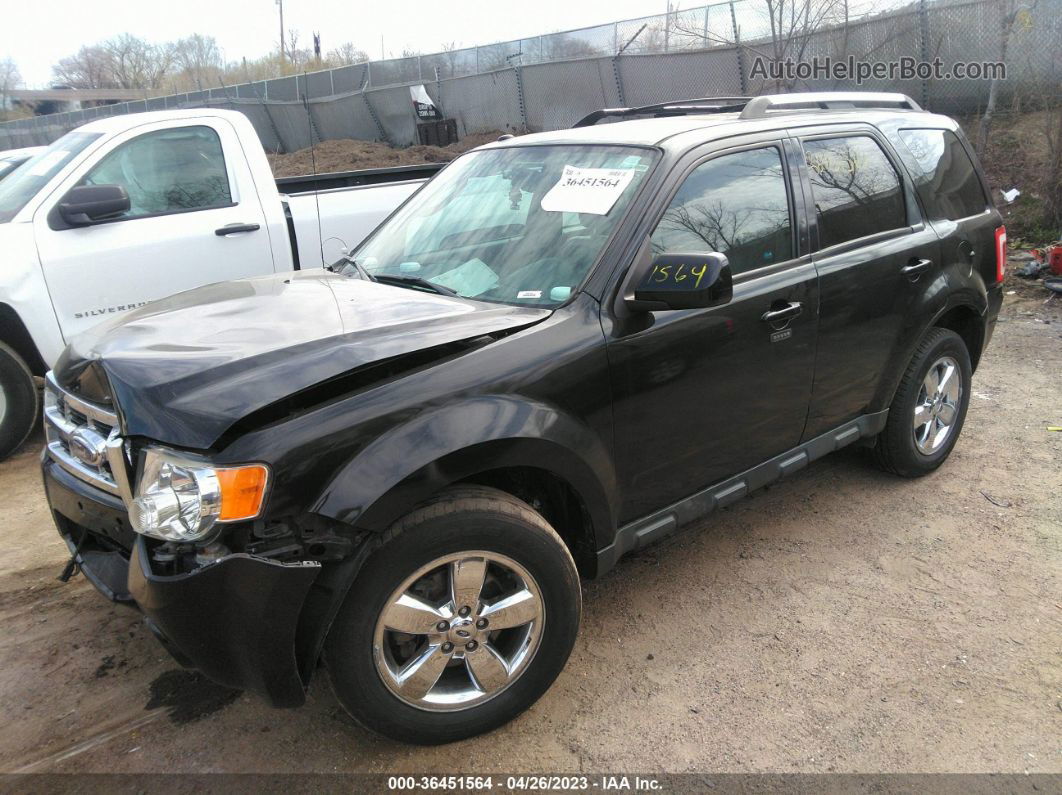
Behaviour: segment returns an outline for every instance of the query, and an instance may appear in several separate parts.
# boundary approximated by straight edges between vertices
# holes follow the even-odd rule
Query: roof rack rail
[[[603,108],[592,112],[575,123],[572,128],[592,126],[603,119],[612,117],[625,118],[640,116],[650,116],[659,117],[740,111],[750,101],[749,97],[726,96],[728,97],[709,97],[679,100],[636,107]]]
[[[883,108],[918,111],[923,110],[915,101],[905,94],[881,92],[799,92],[790,94],[766,95],[755,97],[746,103],[740,115],[740,119],[759,119],[767,117],[771,111],[833,110],[854,109]]]

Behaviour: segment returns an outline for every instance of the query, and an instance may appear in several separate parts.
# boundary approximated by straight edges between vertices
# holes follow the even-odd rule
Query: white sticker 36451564
[[[541,204],[543,210],[554,212],[570,212],[603,215],[607,214],[634,177],[636,171],[632,169],[582,168],[569,165],[565,165],[560,179],[543,198]]]

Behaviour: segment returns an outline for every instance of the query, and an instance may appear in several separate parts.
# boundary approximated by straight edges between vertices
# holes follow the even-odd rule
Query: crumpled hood
[[[237,420],[292,394],[366,365],[429,348],[533,324],[549,316],[550,310],[489,304],[390,286],[316,270],[286,273],[209,285],[158,301],[96,327],[74,339],[54,367],[59,384],[73,385],[89,367],[103,368],[121,417],[124,433],[190,448],[207,449]]]

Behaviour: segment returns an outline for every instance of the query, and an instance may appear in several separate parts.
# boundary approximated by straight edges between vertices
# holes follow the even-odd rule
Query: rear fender
[[[930,328],[936,326],[942,317],[957,307],[968,307],[982,319],[982,340],[984,329],[984,319],[988,309],[988,297],[983,282],[978,277],[967,284],[948,293],[931,291],[925,296],[923,305],[910,314],[910,322],[905,328],[885,368],[873,401],[868,411],[872,413],[886,409],[890,406],[896,391],[916,348]],[[942,288],[947,286],[947,281],[942,279]]]

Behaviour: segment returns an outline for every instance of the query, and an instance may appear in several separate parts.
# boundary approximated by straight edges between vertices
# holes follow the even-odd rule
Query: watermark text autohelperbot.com
[[[948,67],[938,57],[926,62],[906,55],[891,61],[869,61],[857,59],[853,56],[838,58],[816,56],[807,60],[771,59],[756,55],[751,67],[750,77],[774,81],[828,80],[854,82],[858,85],[870,80],[1006,80],[1006,64],[1002,62],[977,61],[957,62]]]

